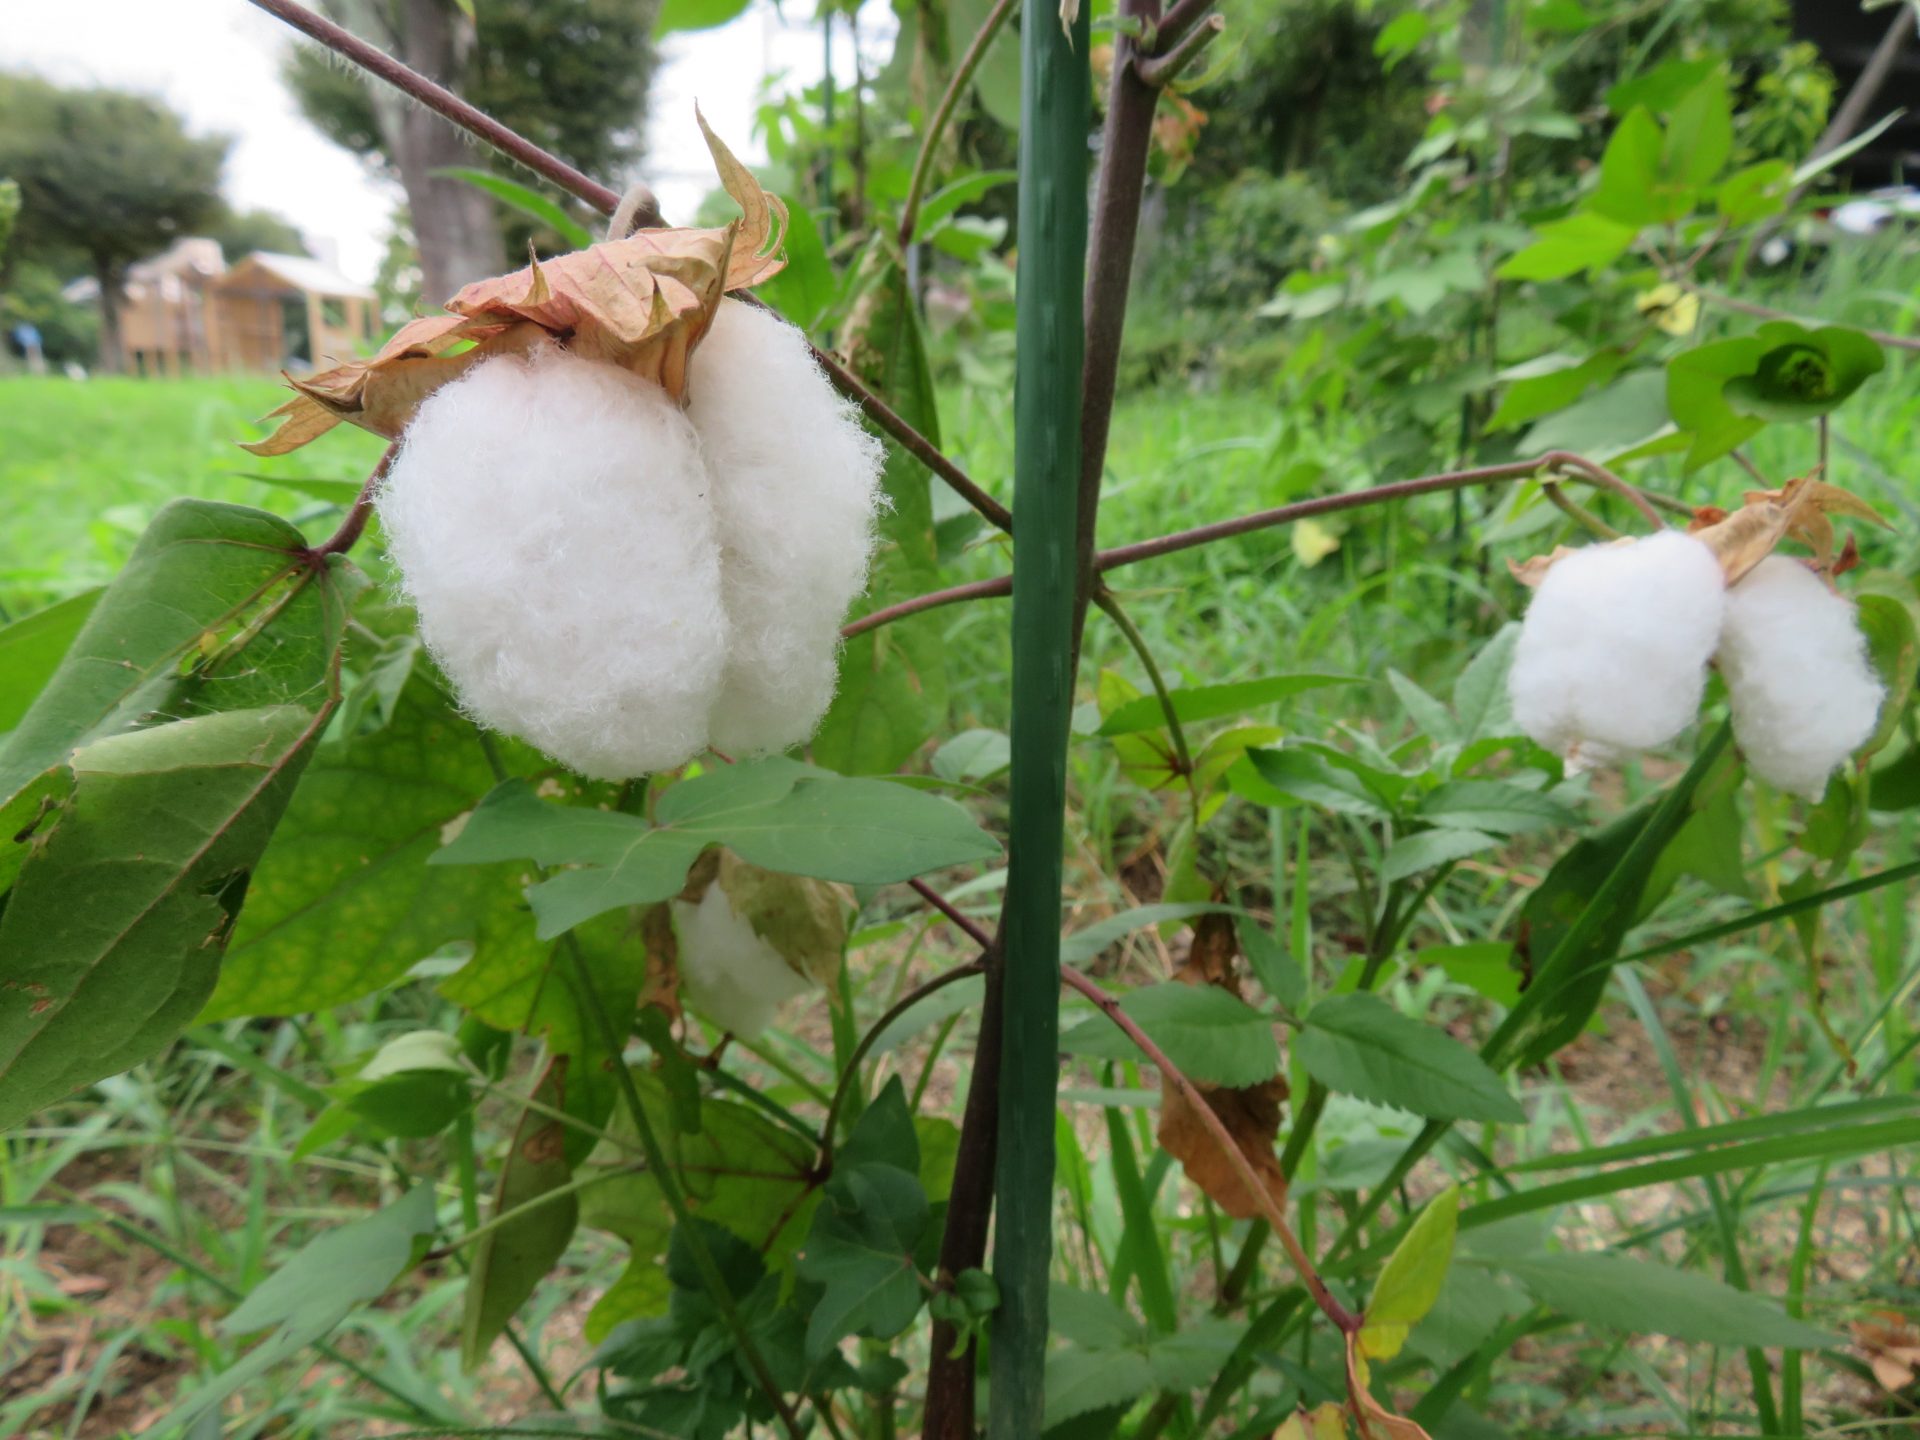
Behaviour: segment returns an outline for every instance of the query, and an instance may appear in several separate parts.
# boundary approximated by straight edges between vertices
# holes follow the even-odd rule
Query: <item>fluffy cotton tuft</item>
[[[1872,734],[1885,692],[1870,663],[1853,604],[1835,593],[1804,564],[1777,554],[1762,561],[1731,589],[1718,660],[1728,688],[1736,737],[1753,770],[1781,790],[1818,798],[1834,770]]]
[[[1727,604],[1721,565],[1705,544],[1678,532],[1664,531],[1628,543],[1592,546],[1569,554],[1548,569],[1526,613],[1508,683],[1515,718],[1522,730],[1548,749],[1591,763],[1667,742],[1685,728],[1697,713]]]
[[[609,365],[576,358],[548,345],[529,355],[492,358],[427,398],[406,432],[402,449],[378,500],[379,512],[427,644],[476,720],[526,740],[583,775],[616,780],[680,765],[706,746],[708,718],[722,683],[728,625],[721,594],[720,553],[698,439],[685,416],[658,386]]]
[[[738,912],[719,883],[713,883],[697,903],[675,900],[672,908],[678,944],[678,969],[687,1003],[727,1031],[744,1039],[756,1038],[772,1022],[779,1005],[808,991],[811,983],[789,966],[772,944],[758,935],[749,919]]]
[[[722,751],[752,754],[783,749],[810,736],[830,702],[835,687],[840,623],[865,584],[884,449],[832,389],[798,330],[767,312],[731,299],[721,302],[712,326],[689,362],[689,415],[699,435],[713,483],[712,501],[722,552],[722,594],[733,637],[721,689],[711,715],[711,742]]]

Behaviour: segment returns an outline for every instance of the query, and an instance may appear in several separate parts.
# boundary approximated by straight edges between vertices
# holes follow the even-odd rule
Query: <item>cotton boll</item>
[[[712,743],[723,751],[751,754],[784,749],[810,736],[831,700],[836,679],[838,631],[848,606],[865,585],[884,449],[832,389],[798,330],[766,311],[725,299],[689,364],[689,415],[699,434],[713,484],[712,501],[722,550],[723,596],[731,627],[732,646],[711,724]]]
[[[809,990],[809,981],[792,969],[774,946],[756,932],[750,920],[736,910],[721,883],[713,883],[697,903],[676,900],[671,904],[678,943],[678,967],[687,1003],[727,1031],[746,1040],[758,1036],[771,1023],[780,1004]]]
[[[615,780],[678,766],[705,747],[708,716],[721,684],[728,626],[721,598],[720,558],[697,436],[681,411],[658,386],[613,367],[545,346],[529,355],[492,358],[424,401],[377,503],[406,592],[418,610],[423,637],[474,719],[524,739],[584,775]]]
[[[1885,692],[1871,665],[1852,603],[1835,593],[1807,567],[1784,555],[1766,558],[1731,589],[1718,659],[1728,687],[1736,737],[1753,770],[1781,790],[1818,798],[1834,770],[1872,734]]]
[[[1667,742],[1687,726],[1697,713],[1727,603],[1720,563],[1705,545],[1679,532],[1665,531],[1627,543],[1595,546],[1571,552],[1548,569],[1527,610],[1508,681],[1514,716],[1521,729],[1544,747],[1589,763]]]

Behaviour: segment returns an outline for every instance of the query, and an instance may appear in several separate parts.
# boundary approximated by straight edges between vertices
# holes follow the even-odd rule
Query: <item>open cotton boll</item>
[[[1718,659],[1728,687],[1736,738],[1754,771],[1780,789],[1817,799],[1834,770],[1873,733],[1885,692],[1871,665],[1853,604],[1835,593],[1806,566],[1784,555],[1766,557],[1731,589]]]
[[[711,884],[697,904],[678,900],[671,903],[678,945],[678,967],[685,998],[693,1008],[736,1036],[751,1040],[767,1028],[781,1004],[808,991],[810,982],[792,968],[771,943],[757,934],[750,920],[736,910],[721,884]]]
[[[1527,610],[1508,681],[1514,716],[1522,731],[1547,748],[1590,764],[1667,742],[1696,716],[1725,611],[1726,593],[1720,564],[1707,546],[1679,532],[1665,531],[1627,543],[1591,546],[1566,555],[1547,570]]]
[[[810,736],[831,700],[835,686],[840,622],[865,584],[884,448],[861,427],[855,408],[840,399],[813,358],[802,333],[770,313],[731,299],[721,302],[712,326],[689,361],[689,415],[699,435],[713,484],[712,503],[723,553],[722,591],[733,637],[723,683],[712,713],[711,742],[722,751],[751,754],[784,749]]]
[[[728,622],[721,602],[720,559],[697,437],[682,412],[659,387],[619,369],[546,346],[528,355],[493,358],[427,398],[409,427],[377,505],[407,594],[419,611],[421,634],[475,720],[524,739],[585,776],[617,780],[679,765],[705,747],[707,722],[721,679]]]

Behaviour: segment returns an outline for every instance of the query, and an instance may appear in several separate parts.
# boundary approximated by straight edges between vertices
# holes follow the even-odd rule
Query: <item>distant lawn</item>
[[[288,394],[278,382],[269,379],[85,380],[10,378],[0,382],[0,604],[13,616],[105,581],[117,570],[152,514],[170,499],[183,494],[255,505],[297,518],[326,508],[307,495],[246,478],[249,473],[362,479],[380,451],[376,437],[344,427],[311,450],[268,462],[241,451],[236,443],[265,433],[256,421]]]

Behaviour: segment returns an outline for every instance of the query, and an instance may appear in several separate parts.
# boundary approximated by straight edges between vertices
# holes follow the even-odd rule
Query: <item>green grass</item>
[[[298,492],[247,478],[251,474],[362,479],[382,449],[377,438],[344,426],[321,446],[291,456],[262,461],[237,447],[266,433],[258,420],[289,393],[274,380],[233,378],[162,381],[104,378],[81,381],[23,378],[0,379],[0,605],[12,617],[111,579],[154,512],[179,494],[244,503],[315,520],[332,511]]]

